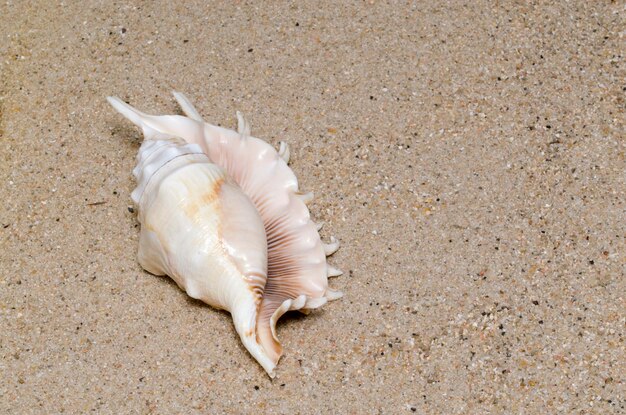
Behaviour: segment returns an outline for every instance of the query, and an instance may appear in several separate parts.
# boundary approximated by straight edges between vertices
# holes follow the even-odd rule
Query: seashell
[[[322,226],[312,222],[306,204],[313,196],[309,193],[301,193],[298,189],[297,179],[287,164],[290,153],[287,145],[281,142],[279,152],[262,140],[250,136],[250,127],[242,115],[237,112],[238,132],[207,124],[183,94],[173,93],[187,116],[150,116],[139,111],[118,99],[108,98],[113,106],[123,115],[141,128],[147,140],[157,140],[169,137],[177,137],[188,143],[198,145],[210,160],[221,166],[251,200],[263,222],[267,238],[268,272],[258,312],[256,327],[257,340],[275,367],[283,352],[276,336],[275,327],[279,318],[288,310],[299,310],[305,313],[324,304],[328,301],[341,297],[341,293],[328,288],[328,277],[342,275],[340,271],[326,263],[326,256],[335,252],[339,247],[339,242],[333,237],[328,245],[321,242],[318,231]]]

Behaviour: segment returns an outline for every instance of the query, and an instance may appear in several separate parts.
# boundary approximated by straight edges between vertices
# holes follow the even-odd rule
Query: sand
[[[16,1],[0,4],[0,414],[96,413],[451,414],[625,413],[626,402],[626,293],[624,58],[624,8],[620,1],[518,2],[385,2],[261,4],[249,2],[37,2]],[[116,95],[151,113],[181,113],[171,94],[173,89],[185,92],[209,121],[234,129],[237,109],[248,116],[253,134],[275,144],[284,139],[292,146],[292,166],[304,190],[316,193],[310,208],[314,220],[326,222],[322,237],[337,236],[343,246],[329,261],[346,272],[330,282],[346,296],[305,317],[296,314],[280,321],[278,334],[286,350],[273,381],[247,353],[234,331],[229,315],[192,300],[167,278],[146,274],[137,263],[138,225],[129,195],[135,185],[131,172],[142,134],[106,104],[105,95]]]

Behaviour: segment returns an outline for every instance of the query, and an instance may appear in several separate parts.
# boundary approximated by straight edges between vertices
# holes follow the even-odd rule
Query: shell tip
[[[285,142],[281,141],[278,153],[278,154],[288,165],[290,158],[290,150],[288,144]]]
[[[313,192],[307,192],[305,193],[301,192],[297,192],[296,195],[304,204],[308,204],[310,202],[314,199],[314,195]]]
[[[240,111],[236,111],[236,115],[238,120],[238,133],[242,135],[243,136],[250,136],[251,130],[250,126],[249,124]]]
[[[324,251],[326,256],[330,256],[338,250],[340,246],[340,242],[335,238],[331,236],[331,242],[328,244],[323,244]]]
[[[330,277],[334,277],[339,276],[343,274],[343,271],[340,270],[330,265],[327,265],[327,276]]]
[[[196,121],[204,122],[199,113],[188,98],[182,93],[177,91],[172,91],[173,95],[186,116]]]
[[[335,290],[328,288],[325,295],[328,300],[329,301],[330,301],[344,297],[343,296],[343,292]]]

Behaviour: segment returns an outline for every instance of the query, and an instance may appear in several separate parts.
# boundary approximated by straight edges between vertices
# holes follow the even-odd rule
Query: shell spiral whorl
[[[184,157],[190,162],[194,161],[210,163],[209,158],[203,153],[201,148],[197,145],[185,143],[182,139],[174,138],[170,139],[156,140],[145,140],[142,144],[137,155],[137,164],[132,172],[137,181],[137,186],[131,194],[132,200],[138,205],[141,198],[149,182],[154,175],[167,164],[180,157]]]

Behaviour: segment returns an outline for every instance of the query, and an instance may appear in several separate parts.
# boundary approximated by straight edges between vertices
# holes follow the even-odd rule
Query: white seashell
[[[272,377],[276,362],[257,341],[257,327],[258,313],[267,280],[267,241],[262,219],[249,199],[226,174],[222,168],[214,164],[198,145],[185,143],[182,139],[161,137],[156,140],[145,139],[139,151],[137,167],[133,171],[139,185],[131,195],[138,208],[138,219],[141,224],[138,258],[142,267],[155,275],[168,275],[190,296],[217,308],[229,311],[232,315],[235,327],[247,349]],[[123,109],[123,102],[109,97],[109,102],[118,110]]]
[[[287,164],[289,157],[289,148],[281,144],[280,153],[264,141],[250,136],[250,127],[241,114],[237,113],[239,132],[205,123],[197,111],[185,96],[175,92],[175,96],[187,116],[149,116],[120,101],[120,112],[134,123],[142,128],[147,139],[165,136],[179,137],[189,143],[197,143],[213,162],[225,169],[254,204],[263,221],[267,235],[268,253],[268,278],[259,312],[257,331],[259,341],[273,361],[277,362],[283,352],[275,332],[275,323],[286,311],[293,310],[307,311],[322,306],[327,301],[341,297],[342,293],[328,288],[328,276],[337,275],[341,272],[326,264],[326,255],[334,252],[336,240],[332,239],[330,245],[323,245],[318,233],[319,226],[312,222],[306,204],[313,197],[312,193],[299,192],[297,179]]]

